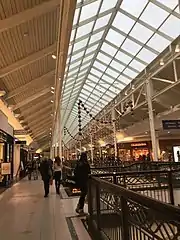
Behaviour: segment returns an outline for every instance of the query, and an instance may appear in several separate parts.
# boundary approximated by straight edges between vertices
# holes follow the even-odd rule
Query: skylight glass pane
[[[87,79],[86,84],[94,88],[96,85],[95,83],[90,80],[88,80]]]
[[[86,56],[84,57],[83,62],[84,64],[84,62],[89,60],[92,59],[93,56],[91,55],[87,57]]]
[[[133,79],[139,74],[135,72],[130,69],[126,68],[123,73],[125,74]]]
[[[102,31],[100,32],[99,32],[95,34],[92,35],[90,39],[89,44],[90,44],[97,41],[101,39],[103,34],[103,31]]]
[[[84,52],[85,51],[82,51],[78,53],[74,55],[74,53],[71,58],[71,62],[83,56]]]
[[[102,53],[98,53],[97,58],[103,62],[105,62],[108,66],[109,64],[111,60],[112,59],[108,57]]]
[[[120,74],[116,72],[111,69],[108,68],[106,71],[106,73],[113,77],[115,80],[119,75]]]
[[[124,85],[120,82],[117,80],[113,83],[113,86],[117,89],[123,90],[122,89],[126,86]]]
[[[123,0],[121,6],[122,9],[137,17],[139,17],[139,16],[145,7],[148,2],[148,0],[141,0],[137,1],[127,0]]]
[[[128,34],[135,22],[135,21],[130,18],[119,12],[118,12],[114,20],[112,25],[115,27],[116,27],[127,34]]]
[[[178,2],[178,0],[159,0],[157,1],[168,7],[172,9],[173,9],[177,6]]]
[[[100,100],[98,99],[100,98],[96,96],[92,94],[91,94],[89,98],[91,99],[91,103],[92,101],[95,105],[96,101]]]
[[[122,49],[123,49],[128,52],[134,55],[136,55],[141,48],[142,47],[138,44],[130,40],[131,39],[126,39],[123,45],[122,44]]]
[[[102,73],[93,68],[91,69],[91,73],[97,76],[97,77],[101,77],[102,75]]]
[[[121,75],[117,78],[126,85],[128,85],[130,82],[130,80],[126,77],[122,75]]]
[[[81,62],[81,60],[73,64],[71,64],[69,70],[70,70],[75,67],[80,66]]]
[[[79,14],[80,9],[76,9],[75,12],[73,22],[73,26],[77,24],[77,22]]]
[[[96,1],[90,4],[88,4],[82,7],[82,9],[80,17],[80,22],[96,15],[99,7],[100,0],[99,0],[97,1]]]
[[[103,12],[109,9],[114,8],[118,0],[104,0],[100,10],[100,12]]]
[[[112,84],[113,83],[115,79],[108,76],[104,74],[102,77],[102,81],[103,83],[103,78],[107,83]],[[100,84],[100,83],[99,82],[99,84]],[[103,86],[104,86],[104,85],[103,84]]]
[[[138,23],[136,23],[130,34],[130,36],[134,37],[134,38],[139,40],[140,41],[144,43],[146,43],[149,38],[153,35],[153,31],[150,30],[142,25]]]
[[[87,54],[91,52],[96,50],[98,46],[98,44],[95,45],[91,47],[86,50],[86,54]]]
[[[171,42],[166,39],[162,37],[158,34],[155,34],[150,40],[147,45],[156,50],[160,52],[162,52],[170,43]]]
[[[89,23],[84,25],[80,27],[78,27],[77,34],[76,33],[76,38],[78,38],[87,34],[91,32],[92,30],[93,22],[91,22]]]
[[[126,64],[130,64],[129,63],[132,59],[132,58],[120,51],[118,51],[118,52],[115,56],[116,59]]]
[[[106,37],[106,41],[107,40],[110,42],[114,44],[118,47],[120,47],[120,46],[124,40],[125,38],[125,37],[115,31],[111,29],[110,29]]]
[[[95,81],[93,82],[97,83],[99,79],[98,77],[95,77],[91,74],[89,74],[88,78],[90,78],[90,80]]]
[[[107,25],[109,21],[111,14],[109,14],[107,15],[102,17],[97,20],[95,25],[94,30],[98,29]]]
[[[130,66],[139,71],[140,73],[143,69],[144,71],[144,68],[147,66],[134,59],[130,64],[129,66]]]
[[[148,50],[143,48],[139,53],[137,56],[139,58],[148,63],[150,63],[158,56],[152,52]]]
[[[157,28],[161,25],[168,15],[168,12],[165,11],[152,3],[149,3],[143,14],[141,15],[140,19],[146,22],[150,25],[156,28]]]
[[[102,71],[105,71],[107,67],[106,66],[102,64],[97,61],[95,61],[93,66],[94,66]]]
[[[75,51],[79,49],[83,48],[87,45],[88,39],[89,38],[85,39],[74,44],[74,48],[73,51]]]
[[[180,33],[180,19],[177,18],[177,17],[170,15],[170,16],[162,26],[160,29],[160,31],[161,31],[174,38],[178,37]]]
[[[103,43],[102,47],[101,48],[102,50],[110,55],[113,55],[111,56],[115,55],[115,54],[117,51],[118,50],[106,43]]]
[[[113,60],[110,65],[111,66],[119,71],[119,72],[124,71],[122,70],[126,67],[116,61],[114,60]]]

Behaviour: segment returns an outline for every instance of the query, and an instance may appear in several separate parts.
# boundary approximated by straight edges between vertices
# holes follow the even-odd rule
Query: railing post
[[[129,213],[126,199],[125,198],[121,196],[121,212],[122,228],[122,239],[125,240],[129,240],[129,226],[128,219]]]
[[[173,206],[174,204],[174,199],[173,186],[172,173],[171,169],[169,172],[168,170],[168,186],[169,190],[170,202]]]
[[[96,208],[97,216],[97,229],[100,230],[101,230],[100,217],[101,212],[100,209],[100,192],[99,185],[96,185],[96,206],[97,210]]]
[[[92,203],[93,199],[92,192],[92,183],[91,179],[89,179],[88,188],[88,211],[91,218],[93,214],[93,208]]]

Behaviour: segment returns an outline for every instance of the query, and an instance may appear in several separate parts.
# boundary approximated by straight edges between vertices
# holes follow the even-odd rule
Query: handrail
[[[102,188],[110,190],[111,192],[115,194],[120,195],[127,199],[130,199],[142,205],[151,209],[153,208],[155,210],[159,212],[162,212],[162,214],[166,213],[168,216],[168,214],[172,215],[173,213],[173,220],[177,220],[180,221],[180,210],[178,207],[164,203],[155,199],[142,195],[138,193],[125,188],[114,184],[99,178],[92,176],[90,178],[90,185],[92,180],[94,184],[99,186],[102,190]]]

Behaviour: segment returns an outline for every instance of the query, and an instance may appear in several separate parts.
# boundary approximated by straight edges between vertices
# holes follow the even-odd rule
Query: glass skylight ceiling
[[[80,98],[94,116],[102,109],[128,84],[149,64],[177,37],[180,35],[180,17],[178,4],[178,0],[93,0],[86,0],[82,1],[78,0],[76,8],[70,42],[63,86],[62,111],[62,129],[65,125],[74,136],[78,131],[77,103]],[[85,126],[91,119],[82,111],[82,126]],[[65,135],[64,140],[66,143],[70,138]]]

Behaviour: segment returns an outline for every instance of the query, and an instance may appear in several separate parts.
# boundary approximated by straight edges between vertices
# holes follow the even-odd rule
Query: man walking
[[[44,183],[44,189],[45,193],[44,197],[47,198],[49,194],[49,190],[50,180],[52,177],[52,170],[50,165],[48,159],[43,159],[43,160],[40,165],[40,171],[42,178],[42,179]]]

